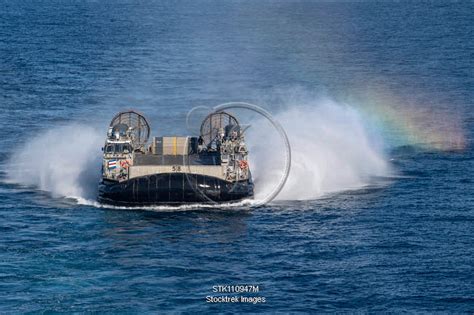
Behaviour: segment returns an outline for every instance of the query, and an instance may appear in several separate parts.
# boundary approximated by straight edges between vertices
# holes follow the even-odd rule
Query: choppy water
[[[474,312],[474,275],[473,120],[473,2],[447,3],[321,3],[301,1],[162,2],[140,3],[129,1],[4,1],[0,11],[0,140],[0,272],[0,312],[62,311],[135,312],[177,311],[182,312],[235,311],[272,312],[395,311],[425,311]],[[213,208],[112,209],[97,207],[93,202],[99,168],[100,145],[109,120],[116,111],[133,106],[148,115],[156,134],[184,133],[185,114],[196,105],[214,105],[229,101],[245,101],[262,105],[276,116],[287,130],[293,147],[293,168],[288,185],[278,201],[253,210],[245,206]],[[245,284],[258,285],[265,304],[206,304],[206,296],[214,294],[211,286]],[[271,158],[255,141],[255,165]],[[260,190],[273,182],[260,172]]]

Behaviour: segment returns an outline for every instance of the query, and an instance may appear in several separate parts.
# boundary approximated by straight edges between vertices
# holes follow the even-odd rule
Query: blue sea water
[[[113,313],[210,312],[320,313],[325,312],[427,312],[474,313],[474,225],[473,168],[474,6],[472,2],[361,2],[349,3],[302,1],[23,1],[2,0],[0,12],[0,198],[0,312],[109,312]],[[259,208],[229,207],[181,209],[103,209],[87,199],[97,186],[95,181],[71,182],[78,173],[100,173],[100,146],[90,146],[97,130],[104,137],[108,121],[118,110],[133,107],[145,113],[158,133],[182,133],[187,112],[196,105],[214,105],[229,101],[244,101],[260,104],[285,122],[285,110],[313,106],[321,124],[347,106],[360,113],[363,129],[379,140],[356,147],[374,146],[391,169],[379,181],[348,190],[347,182],[318,180],[319,193],[298,184],[285,197]],[[259,293],[246,295],[265,297],[265,303],[207,303],[206,296],[234,295],[213,292],[213,285],[259,285]],[[351,147],[333,137],[327,145],[324,136],[299,176],[319,176],[321,159],[311,158],[335,150],[338,156],[352,157]],[[344,179],[348,164],[352,171],[369,168],[343,158],[326,171]],[[309,157],[303,146],[295,146],[294,165]],[[346,119],[340,124],[324,125],[331,135],[346,127]],[[18,155],[29,173],[18,177]],[[359,143],[356,134],[342,133],[348,143]],[[318,109],[329,98],[337,109]],[[78,192],[88,203],[62,192]],[[40,150],[30,148],[40,142]]]

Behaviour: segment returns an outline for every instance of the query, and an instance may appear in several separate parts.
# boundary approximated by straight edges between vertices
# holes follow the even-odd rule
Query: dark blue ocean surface
[[[417,312],[473,313],[474,309],[474,201],[473,191],[474,7],[472,2],[341,3],[302,1],[147,1],[5,1],[1,1],[0,18],[0,198],[0,313],[14,313],[48,311],[133,313],[182,312]],[[277,117],[289,133],[294,155],[291,179],[279,199],[259,208],[235,207],[126,209],[102,208],[93,201],[100,168],[100,145],[114,112],[133,107],[149,116],[155,134],[185,134],[185,115],[196,105],[212,106],[229,101],[245,101],[261,105]],[[205,297],[237,294],[213,292],[213,285],[258,285],[259,292],[243,295],[266,298],[264,303],[208,303]],[[270,183],[256,180],[257,190]]]

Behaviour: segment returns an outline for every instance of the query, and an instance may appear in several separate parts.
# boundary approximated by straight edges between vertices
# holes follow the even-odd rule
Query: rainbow
[[[461,151],[465,149],[467,145],[465,131],[462,126],[462,118],[459,114],[445,111],[438,108],[433,109],[432,105],[416,103],[408,97],[403,98],[395,95],[387,90],[380,90],[374,91],[346,99],[346,102],[354,106],[359,109],[362,115],[382,126],[382,129],[386,130],[389,135],[389,141],[399,144],[411,145],[429,149],[433,149],[443,151]]]

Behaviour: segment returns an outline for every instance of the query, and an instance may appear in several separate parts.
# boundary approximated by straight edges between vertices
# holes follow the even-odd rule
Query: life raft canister
[[[122,168],[127,169],[128,169],[129,165],[130,167],[130,162],[127,160],[124,160],[120,161],[120,164]]]
[[[240,160],[239,163],[239,167],[242,169],[247,169],[248,167],[248,162],[245,160]]]

